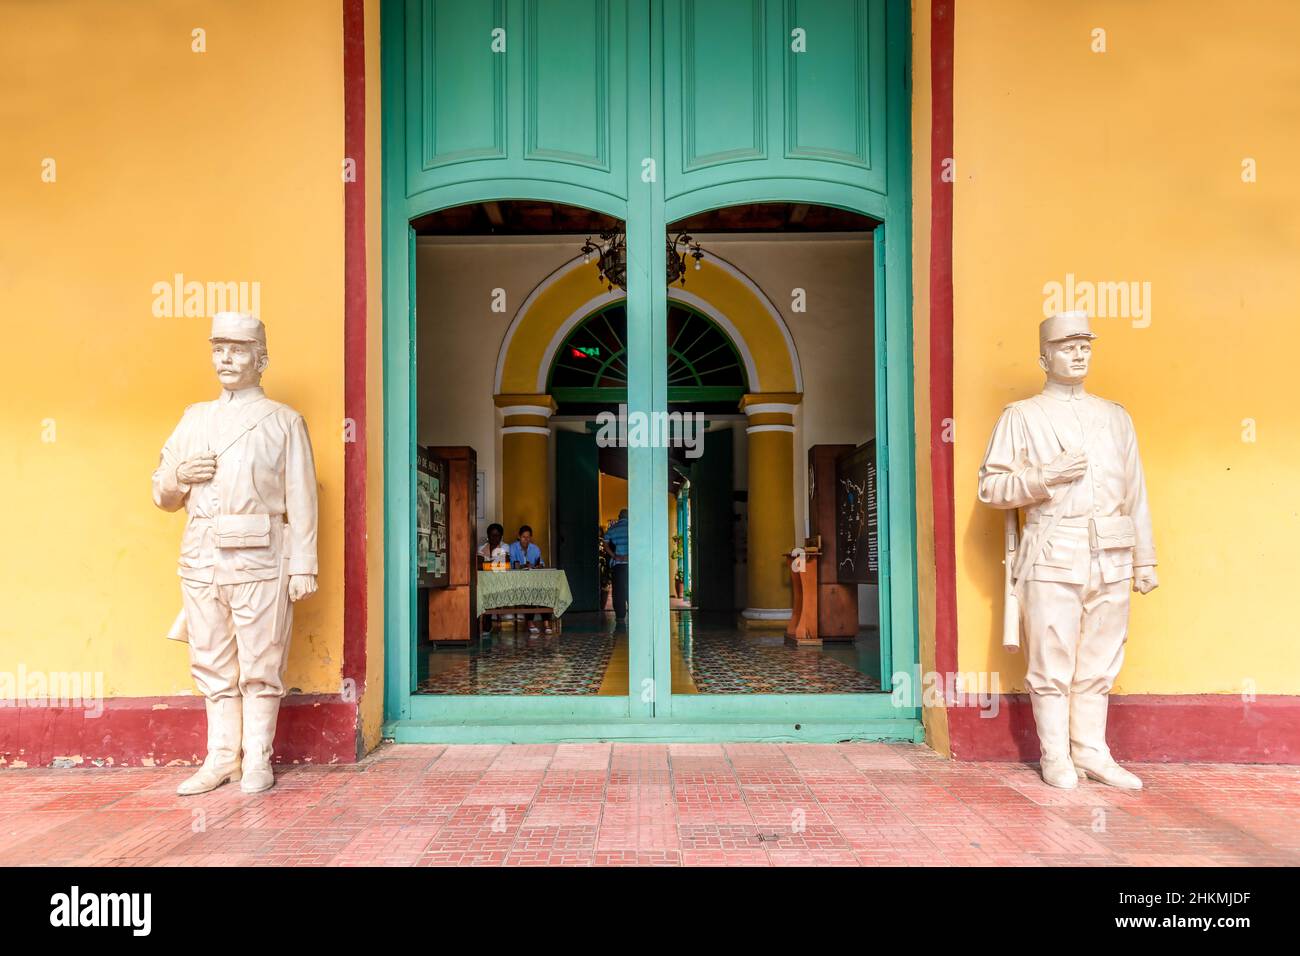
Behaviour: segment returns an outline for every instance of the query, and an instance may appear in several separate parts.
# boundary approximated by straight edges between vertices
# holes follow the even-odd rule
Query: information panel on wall
[[[447,463],[421,447],[418,451],[416,492],[417,504],[417,566],[420,585],[426,587],[442,587],[448,584],[447,496]]]
[[[878,584],[879,552],[875,440],[872,440],[839,457],[836,462],[836,531],[838,564],[836,574],[838,583]]]

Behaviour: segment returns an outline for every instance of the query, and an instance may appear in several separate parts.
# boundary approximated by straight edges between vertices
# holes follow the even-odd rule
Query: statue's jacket
[[[311,444],[303,417],[286,405],[267,398],[261,388],[249,388],[237,393],[224,392],[218,400],[190,405],[162,450],[160,465],[153,475],[153,496],[158,507],[171,512],[184,506],[189,514],[182,541],[178,572],[183,579],[202,583],[231,584],[275,579],[283,574],[317,574],[317,490]],[[209,451],[218,454],[216,473],[211,481],[191,487],[179,482],[176,468],[187,459]]]
[[[1082,387],[1049,383],[1041,394],[1007,405],[994,429],[979,476],[978,499],[998,509],[1024,508],[1025,533],[1015,578],[1085,585],[1088,581],[1092,554],[1096,555],[1103,581],[1112,583],[1133,577],[1133,568],[1157,564],[1150,513],[1134,427],[1130,416],[1121,405],[1087,394]],[[1068,448],[1072,452],[1083,450],[1087,457],[1087,472],[1074,482],[1047,487],[1041,469]],[[1113,539],[1123,546],[1109,548],[1104,537],[1099,548],[1096,530],[1118,528],[1127,529]]]

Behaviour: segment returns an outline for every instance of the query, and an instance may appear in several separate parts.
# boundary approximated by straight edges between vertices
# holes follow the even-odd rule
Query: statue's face
[[[212,361],[218,378],[224,388],[233,391],[255,386],[259,384],[262,372],[267,363],[266,356],[259,355],[253,343],[240,341],[216,340],[211,343]]]
[[[1092,351],[1091,340],[1085,337],[1076,337],[1048,344],[1044,355],[1040,357],[1039,363],[1051,381],[1067,384],[1077,384],[1082,382],[1088,374]]]

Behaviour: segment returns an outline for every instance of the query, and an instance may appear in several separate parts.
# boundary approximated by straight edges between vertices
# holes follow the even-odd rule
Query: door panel
[[[736,609],[734,576],[734,532],[732,430],[705,432],[702,456],[692,464],[691,491],[691,512],[694,552],[692,564],[693,584],[692,603],[703,611],[732,611]]]
[[[405,0],[407,133],[406,194],[411,197],[433,190],[491,180],[516,180],[513,198],[549,198],[554,186],[590,188],[621,200],[626,198],[627,43],[627,0]]]
[[[885,0],[664,0],[665,191],[669,204],[682,195],[706,188],[738,187],[715,204],[745,201],[742,184],[784,179],[781,189],[807,191],[807,183],[838,184],[882,196],[885,192]]]

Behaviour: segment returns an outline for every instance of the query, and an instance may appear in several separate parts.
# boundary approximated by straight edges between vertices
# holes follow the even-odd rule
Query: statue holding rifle
[[[1090,366],[1094,336],[1085,313],[1064,313],[1040,323],[1039,362],[1047,377],[1042,393],[1006,406],[995,428],[979,473],[979,500],[1007,511],[1007,616],[1003,645],[1017,647],[1022,625],[1027,644],[1028,666],[1026,678],[1040,744],[1042,778],[1053,787],[1074,788],[1080,775],[1126,789],[1141,789],[1140,779],[1114,762],[1105,740],[1108,695],[1121,667],[1127,634],[1130,590],[1145,594],[1157,587],[1155,547],[1145,485],[1132,419],[1122,406],[1086,393],[1083,384]],[[1014,509],[1025,509],[1024,533],[1019,536]]]

